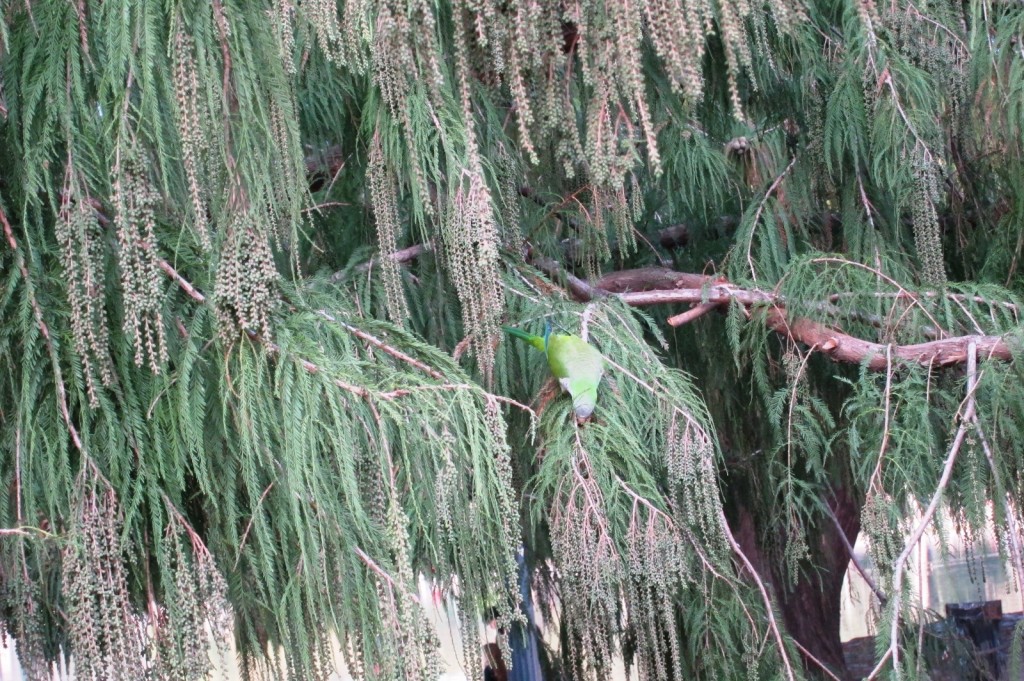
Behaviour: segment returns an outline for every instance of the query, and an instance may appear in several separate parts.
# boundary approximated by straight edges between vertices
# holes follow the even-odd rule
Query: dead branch
[[[785,298],[771,291],[737,287],[721,277],[675,271],[667,268],[653,267],[612,272],[591,284],[567,271],[559,262],[528,248],[527,261],[554,281],[562,283],[575,300],[583,303],[612,294],[628,305],[691,304],[696,308],[669,318],[669,324],[676,326],[691,322],[715,309],[737,302],[747,309],[748,316],[759,319],[770,329],[829,357],[837,362],[863,364],[873,371],[885,370],[889,352],[894,361],[938,368],[963,364],[967,361],[968,345],[974,341],[980,356],[991,359],[1010,360],[1013,349],[1003,336],[971,335],[935,339],[916,344],[892,346],[855,337],[827,324],[802,317],[787,319]],[[429,246],[413,246],[391,255],[399,262],[406,262],[429,250]],[[837,312],[830,307],[837,293],[821,304],[826,312]],[[992,305],[1013,309],[1009,303],[991,301]],[[927,337],[932,333],[926,328],[922,331]]]
[[[725,306],[731,303],[741,304],[755,317],[759,317],[768,328],[841,362],[863,364],[873,371],[885,370],[887,363],[886,354],[889,347],[895,361],[937,367],[965,364],[968,357],[968,347],[973,341],[980,356],[991,359],[1010,360],[1013,354],[1011,346],[1003,336],[969,335],[937,339],[922,343],[894,346],[866,340],[852,336],[826,324],[806,318],[787,319],[784,299],[777,294],[759,289],[747,289],[736,287],[723,279],[694,274],[676,273],[676,289],[643,290],[642,279],[646,273],[660,283],[670,280],[668,273],[660,269],[624,271],[611,280],[616,287],[628,281],[635,289],[617,295],[619,299],[627,304],[640,306],[675,303],[688,303],[700,306]],[[690,321],[700,315],[686,313],[669,318],[676,325]],[[703,307],[702,314],[711,308]]]

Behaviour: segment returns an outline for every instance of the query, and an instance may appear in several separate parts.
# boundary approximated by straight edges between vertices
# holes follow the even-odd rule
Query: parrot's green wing
[[[586,419],[592,414],[596,406],[597,390],[604,371],[604,359],[600,352],[578,336],[557,334],[549,337],[547,355],[550,368],[564,390],[570,393],[573,401],[573,409],[578,419]]]

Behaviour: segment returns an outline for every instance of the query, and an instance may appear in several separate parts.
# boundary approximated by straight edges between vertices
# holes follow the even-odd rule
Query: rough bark
[[[860,499],[841,488],[828,503],[838,521],[838,526],[826,518],[813,530],[811,550],[813,566],[803,572],[796,583],[792,585],[783,561],[769,558],[769,546],[779,546],[784,540],[777,527],[764,527],[766,517],[745,506],[739,506],[731,522],[736,539],[763,579],[771,584],[788,633],[803,647],[804,666],[811,678],[830,678],[817,663],[825,664],[830,672],[841,679],[852,679],[845,662],[840,634],[840,612],[842,587],[850,557],[839,530],[839,526],[852,544],[860,530]]]

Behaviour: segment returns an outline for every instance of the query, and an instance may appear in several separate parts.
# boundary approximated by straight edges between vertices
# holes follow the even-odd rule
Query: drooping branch
[[[763,581],[735,538],[723,512],[719,509],[719,521],[724,534],[733,552],[743,565],[754,582],[762,598],[771,633],[776,641],[783,666],[789,681],[795,681],[796,677],[792,666],[789,661],[784,640],[774,612],[772,599]]]
[[[58,406],[72,441],[78,451],[85,455],[84,445],[71,416],[64,382],[58,357],[51,338],[49,328],[44,318],[42,309],[35,295],[30,278],[24,255],[20,250],[12,228],[4,211],[0,207],[0,220],[9,246],[15,258],[24,282],[37,326],[42,336],[48,352],[54,372],[55,384]]]
[[[386,353],[422,371],[435,379],[443,380],[444,376],[424,363],[389,345],[383,341],[362,330],[337,319],[323,309],[316,313],[325,320],[339,324],[349,332]],[[173,280],[194,300],[200,303],[206,303],[207,297],[196,288],[165,260],[158,258],[157,262],[162,271]],[[364,397],[370,395],[366,389],[335,380],[334,382],[338,387]],[[281,350],[279,346],[253,333],[247,332],[250,337],[260,340],[271,353],[280,354]],[[300,363],[307,372],[316,374],[321,370],[318,366],[304,359],[299,359]]]
[[[340,325],[349,332],[397,359],[411,365],[435,379],[444,380],[444,376],[426,364],[393,347],[373,335],[337,319],[325,311],[321,310],[316,313],[324,319]],[[380,399],[388,401],[407,396],[418,390],[424,389],[447,390],[476,390],[477,385],[446,383],[385,391],[372,391],[365,387],[351,384],[336,378],[330,378],[331,382],[337,387],[365,399]],[[157,263],[161,270],[181,287],[191,298],[199,303],[206,303],[207,297],[179,273],[171,264],[159,257]],[[498,401],[519,408],[536,419],[537,415],[530,407],[505,396],[484,392],[485,399]],[[285,355],[281,347],[256,333],[246,331],[247,335],[253,340],[261,343],[269,353],[276,355]],[[316,364],[298,356],[296,360],[304,370],[311,374],[322,373],[322,368]],[[430,249],[422,246],[407,250],[413,251],[408,260]],[[4,217],[0,211],[0,221]]]

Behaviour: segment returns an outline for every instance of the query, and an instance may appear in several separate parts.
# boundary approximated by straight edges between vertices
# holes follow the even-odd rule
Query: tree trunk
[[[840,610],[843,583],[850,557],[836,524],[826,517],[819,526],[808,531],[813,564],[800,575],[796,584],[791,584],[783,561],[766,557],[766,547],[772,544],[779,546],[786,539],[778,534],[778,529],[758,526],[765,515],[757,515],[748,507],[742,506],[737,509],[733,530],[736,538],[763,580],[771,585],[788,633],[815,658],[841,679],[851,679],[844,657],[840,634]],[[842,487],[828,503],[852,546],[860,528],[860,498]],[[812,678],[827,678],[819,665],[804,655],[805,667]]]

